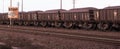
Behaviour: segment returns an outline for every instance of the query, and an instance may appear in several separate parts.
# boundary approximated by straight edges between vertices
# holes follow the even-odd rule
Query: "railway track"
[[[46,32],[43,28],[43,30],[40,30],[40,28],[34,27],[35,28],[31,27],[17,26],[12,26],[0,25],[0,30],[8,31],[9,33],[9,31],[12,32],[18,32],[30,34],[37,35],[43,35],[52,36],[65,38],[76,39],[80,40],[78,39],[82,40],[86,40],[100,42],[109,44],[120,45],[120,37],[116,36],[104,36],[96,35],[90,34],[92,35],[88,34],[82,34],[78,33],[80,34],[76,33],[68,33],[69,31],[68,32],[64,32],[63,30],[63,32],[59,31],[60,32],[56,31],[50,31],[46,30]]]
[[[37,27],[23,26],[12,26],[13,29],[14,28],[21,29],[25,30],[23,29],[27,30],[25,29],[37,31],[48,32],[52,32],[59,33],[70,34],[74,35],[72,34],[77,35],[83,35],[92,36],[90,35],[95,36],[102,37],[113,38],[120,39],[120,35],[119,37],[120,33],[118,32],[103,32],[97,31],[93,31],[79,30],[68,29],[58,28],[47,28],[41,27]],[[10,27],[7,25],[0,25],[0,27],[5,28],[9,28],[7,27],[11,28],[11,27]]]

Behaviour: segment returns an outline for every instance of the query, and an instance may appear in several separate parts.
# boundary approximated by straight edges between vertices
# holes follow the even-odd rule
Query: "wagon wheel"
[[[6,23],[8,26],[10,24],[7,20]],[[12,24],[13,24],[13,23],[12,22]]]
[[[120,25],[118,24],[114,24],[112,25],[113,29],[114,29],[118,31],[120,30]]]
[[[40,24],[38,22],[34,22],[34,26],[38,26]]]
[[[1,21],[2,24],[5,22]]]
[[[55,23],[54,23],[49,24],[53,27],[54,25],[55,27]]]
[[[69,22],[66,22],[63,24],[65,28],[71,28],[73,24]]]
[[[83,24],[81,23],[80,22],[77,26],[80,28],[82,28]]]
[[[51,27],[52,25],[52,23],[51,22],[47,22],[47,25],[45,25]]]
[[[28,22],[24,22],[24,25],[27,26],[28,24]]]
[[[18,25],[19,21],[15,21],[14,19],[13,23],[14,25]]]
[[[0,24],[3,24],[3,21],[1,21]]]
[[[93,24],[91,23],[84,23],[83,26],[83,28],[89,30],[87,29],[92,29],[93,28]]]
[[[105,23],[100,23],[97,25],[98,29],[99,29],[104,31],[109,29],[110,25],[109,27],[109,24]]]
[[[47,26],[47,22],[41,22],[41,24],[40,22],[41,26],[46,27]]]
[[[55,22],[55,27],[61,27],[61,23],[57,22]]]
[[[20,22],[17,24],[21,26],[22,24],[22,22]]]

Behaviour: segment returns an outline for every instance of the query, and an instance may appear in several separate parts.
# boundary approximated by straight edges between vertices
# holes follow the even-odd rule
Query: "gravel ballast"
[[[17,32],[18,33],[14,32],[0,31],[0,42],[5,43],[9,46],[16,47],[18,47],[20,49],[120,49],[120,46],[118,45],[112,45],[100,42],[89,41],[81,40],[69,39],[57,37],[54,37],[42,35],[34,35],[28,34]]]

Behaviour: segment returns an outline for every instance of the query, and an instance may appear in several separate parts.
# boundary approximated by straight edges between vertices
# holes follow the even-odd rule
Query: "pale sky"
[[[53,9],[59,9],[60,7],[60,0],[23,0],[24,2],[24,11],[28,11],[39,10],[44,10],[42,11]],[[120,0],[76,0],[76,8],[90,7],[103,8],[109,6],[120,6]],[[3,0],[0,0],[0,13],[3,12],[8,12],[8,9],[10,0],[4,0],[4,6],[3,5]],[[73,1],[72,3],[73,0],[63,0],[63,9],[65,9],[69,10],[69,9],[73,8],[73,3],[72,5]],[[21,4],[21,0],[13,0],[13,6],[17,6],[18,1],[20,5],[19,7],[19,11],[21,11],[21,6],[20,8]],[[4,7],[4,11],[3,8],[3,6]]]

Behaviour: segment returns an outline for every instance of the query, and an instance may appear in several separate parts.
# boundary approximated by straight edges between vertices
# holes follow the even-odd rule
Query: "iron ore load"
[[[93,7],[80,8],[76,8],[68,10],[62,9],[58,9],[43,11],[35,11],[23,12],[19,12],[19,15],[17,19],[12,19],[12,24],[15,25],[20,25],[31,26],[35,26],[50,27],[56,27],[71,28],[80,28],[89,30],[90,29],[108,30],[113,29],[118,29],[116,30],[120,29],[120,6],[109,6],[111,7],[106,7],[102,9],[98,9]],[[9,18],[8,17],[8,13],[0,13],[0,24],[10,24]]]

